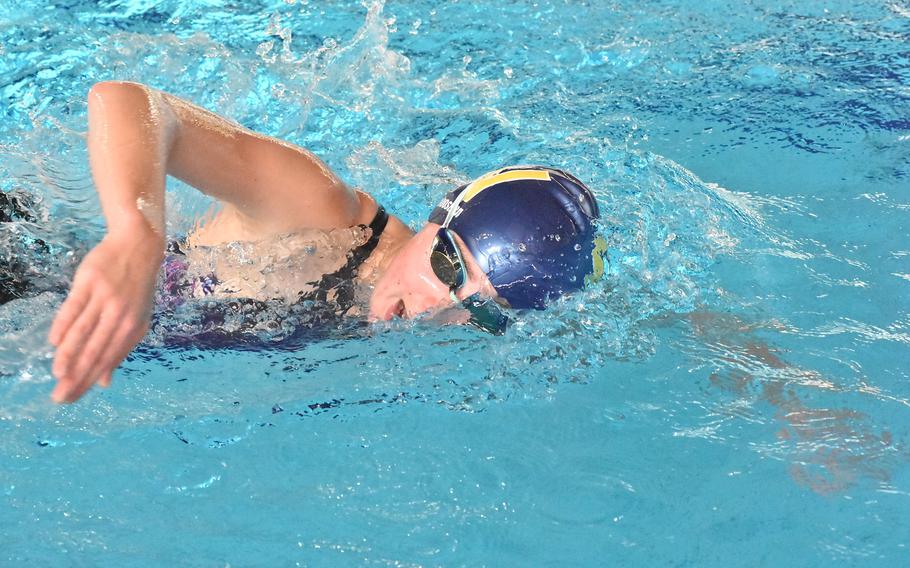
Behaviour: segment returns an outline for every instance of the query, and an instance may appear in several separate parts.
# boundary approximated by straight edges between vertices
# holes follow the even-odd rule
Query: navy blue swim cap
[[[461,237],[500,296],[516,309],[534,308],[541,309],[552,299],[584,287],[587,275],[603,271],[602,246],[595,253],[596,221],[599,217],[599,210],[593,193],[577,178],[558,169],[540,166],[514,166],[493,171],[448,193],[430,215],[428,221],[450,228]]]

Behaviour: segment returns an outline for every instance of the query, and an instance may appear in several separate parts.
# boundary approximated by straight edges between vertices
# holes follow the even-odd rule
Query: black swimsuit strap
[[[335,272],[323,276],[318,282],[314,283],[315,289],[312,293],[303,295],[299,301],[313,300],[326,301],[330,291],[334,291],[335,295],[334,302],[343,313],[354,305],[354,280],[361,265],[368,259],[379,243],[382,234],[387,225],[389,217],[384,208],[380,205],[371,223],[367,226],[360,225],[365,229],[370,228],[372,234],[365,243],[352,250],[349,254],[347,263]]]
[[[352,250],[348,257],[348,262],[341,268],[337,271],[331,274],[331,276],[352,280],[356,275],[359,268],[369,257],[378,245],[382,234],[387,224],[389,217],[384,208],[380,205],[373,219],[369,225],[365,227],[371,229],[371,235],[367,242]]]

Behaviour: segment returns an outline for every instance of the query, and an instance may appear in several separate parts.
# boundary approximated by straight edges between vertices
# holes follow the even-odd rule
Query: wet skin
[[[136,83],[107,81],[95,84],[88,93],[88,149],[92,175],[107,225],[107,235],[81,262],[68,295],[58,311],[47,338],[56,349],[52,371],[58,382],[51,395],[56,402],[75,402],[95,384],[109,386],[114,371],[148,331],[156,281],[165,252],[165,184],[168,175],[181,180],[223,204],[223,221],[206,234],[217,242],[250,241],[304,229],[330,230],[368,224],[376,213],[376,201],[346,185],[328,166],[304,148],[252,131],[180,98]],[[438,226],[429,224],[415,234],[393,216],[380,243],[386,250],[359,275],[369,285],[376,284],[369,311],[372,320],[406,317],[450,306],[454,303],[446,286],[435,277],[429,264],[430,248]],[[469,280],[456,294],[459,301],[477,292],[496,295],[465,249]]]
[[[438,311],[454,305],[448,288],[434,273],[430,264],[431,247],[440,225],[427,222],[421,230],[406,240],[401,241],[396,252],[383,268],[371,297],[369,310],[370,318],[377,320],[388,320],[394,317],[410,318],[422,313]],[[455,292],[458,299],[463,300],[476,293],[489,297],[495,297],[496,293],[485,274],[481,270],[474,257],[456,234],[457,243],[467,266],[468,281]]]

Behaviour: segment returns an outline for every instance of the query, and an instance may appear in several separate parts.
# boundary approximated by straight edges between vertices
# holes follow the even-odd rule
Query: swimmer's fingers
[[[65,384],[61,382],[54,390],[51,396],[54,401],[60,403],[72,403],[78,400],[95,382],[90,379],[82,378],[81,380],[69,382]]]
[[[121,363],[144,336],[148,328],[148,321],[136,323],[128,321],[121,326],[107,344],[103,352],[91,369],[87,373],[86,378],[88,385],[85,390],[97,381],[104,388],[110,386],[114,369]]]
[[[99,301],[94,300],[89,303],[68,329],[56,351],[52,371],[55,376],[63,383],[69,383],[79,379],[72,374],[75,360],[97,325],[101,312]]]
[[[125,307],[120,306],[117,302],[108,301],[91,335],[78,355],[78,360],[71,365],[71,374],[80,385],[88,381],[88,388],[94,383],[101,370],[97,368],[100,361],[118,328],[121,324]]]
[[[53,400],[59,403],[72,403],[78,400],[95,382],[93,379],[83,378],[75,382],[68,383],[65,390],[58,391],[59,387],[54,389],[52,396]]]
[[[88,303],[91,296],[89,286],[82,286],[73,284],[74,286],[67,298],[61,306],[53,322],[49,332],[48,339],[51,344],[58,347],[73,323],[83,311]]]
[[[91,367],[82,374],[73,374],[75,379],[68,382],[65,389],[55,390],[52,395],[57,402],[74,402],[89,390],[102,375],[107,375],[106,383],[110,385],[110,376],[116,366],[121,362],[144,335],[148,323],[135,321],[126,316],[115,315],[112,319],[114,325],[104,331],[102,347],[100,357],[96,357]]]
[[[155,283],[163,250],[157,237],[119,233],[107,235],[83,260],[75,274],[70,295],[62,306],[48,337],[57,347],[52,372],[60,381],[51,395],[57,401],[75,401],[104,374],[111,371],[143,335],[149,319]],[[111,349],[120,356],[113,361],[108,353]]]

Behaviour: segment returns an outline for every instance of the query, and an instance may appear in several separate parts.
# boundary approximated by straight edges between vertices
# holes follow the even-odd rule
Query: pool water
[[[0,191],[29,200],[32,216],[0,224],[0,262],[26,264],[30,292],[0,309],[0,565],[384,566],[533,565],[811,566],[818,565],[900,566],[910,558],[910,148],[910,10],[901,2],[684,2],[371,2],[70,0],[0,4]],[[168,322],[154,330],[117,373],[112,387],[65,408],[49,403],[51,351],[43,337],[79,260],[105,230],[85,157],[86,92],[96,80],[138,80],[201,104],[249,127],[306,146],[415,227],[447,188],[507,163],[544,163],[572,170],[598,193],[610,263],[605,280],[541,313],[523,314],[503,337],[429,321],[377,323],[290,343],[279,333],[225,349],[167,347]],[[190,188],[170,180],[168,224],[172,235],[186,231],[209,204]]]

